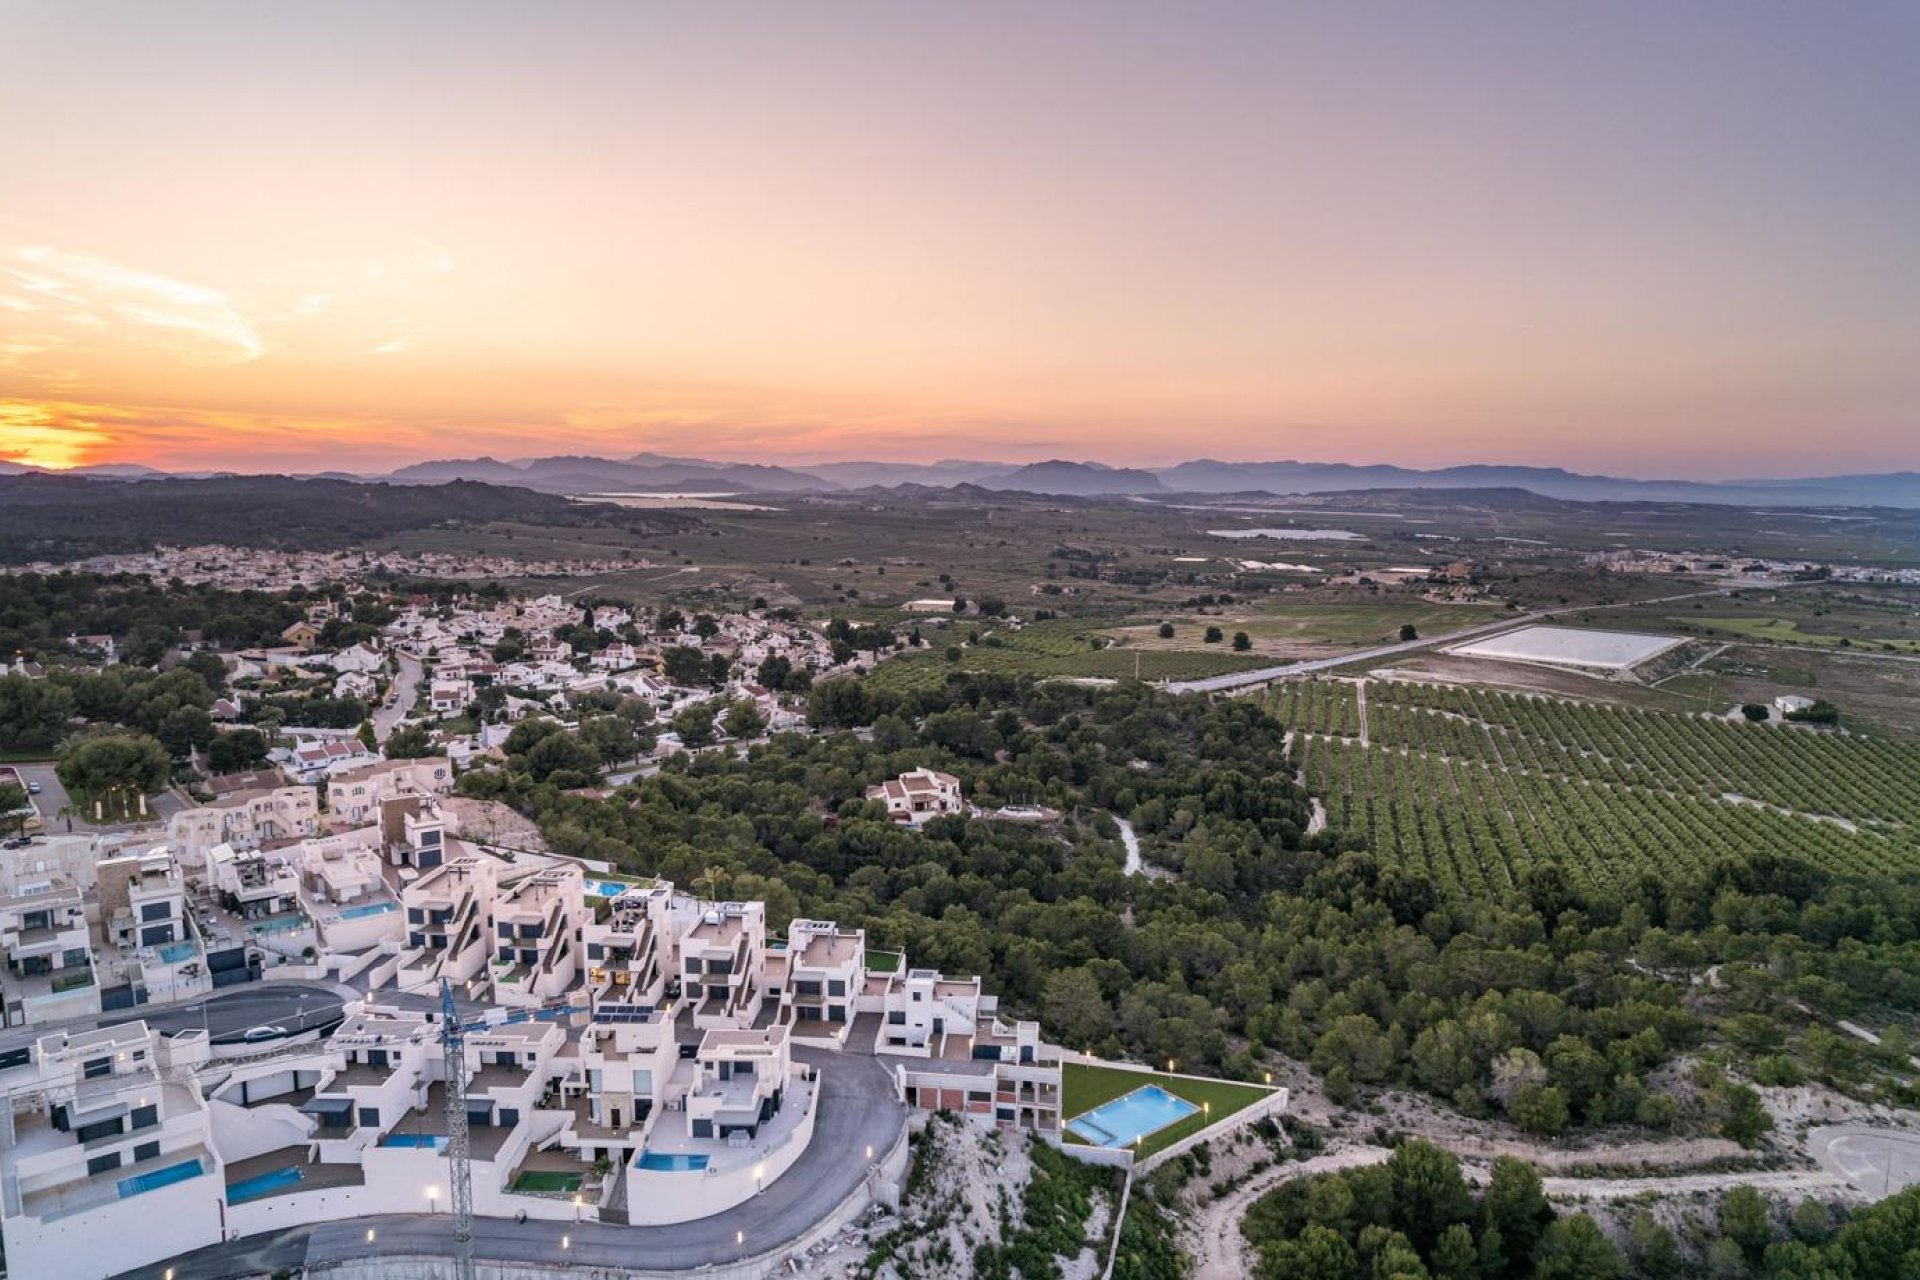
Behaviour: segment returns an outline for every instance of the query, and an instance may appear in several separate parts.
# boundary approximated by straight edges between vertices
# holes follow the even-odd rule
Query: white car
[[[285,1027],[276,1025],[260,1025],[248,1029],[242,1033],[241,1039],[245,1042],[254,1043],[286,1036],[290,1033]]]

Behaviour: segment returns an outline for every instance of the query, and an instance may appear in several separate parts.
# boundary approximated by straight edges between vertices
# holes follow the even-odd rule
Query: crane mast
[[[446,1117],[448,1132],[449,1179],[455,1229],[454,1280],[474,1280],[472,1195],[464,1049],[464,1029],[454,1005],[450,983],[443,977],[441,994],[442,1014],[442,1041],[446,1080]]]

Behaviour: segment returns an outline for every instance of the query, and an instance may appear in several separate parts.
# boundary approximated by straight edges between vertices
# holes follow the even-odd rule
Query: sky
[[[1193,458],[1556,465],[1622,475],[1719,478],[1920,468],[1920,7],[1909,0],[1367,3],[561,4],[0,0],[0,459],[55,467],[129,461],[170,469],[381,471],[419,458],[658,452],[751,461],[1091,458],[1142,466]]]

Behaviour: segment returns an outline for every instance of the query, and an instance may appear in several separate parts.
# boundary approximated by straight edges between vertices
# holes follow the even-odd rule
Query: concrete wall
[[[220,1200],[209,1191],[221,1175],[214,1169],[194,1178],[94,1209],[47,1221],[19,1217],[8,1221],[5,1238],[9,1274],[27,1280],[42,1277],[66,1280],[95,1280],[221,1241]]]
[[[713,1216],[746,1201],[787,1172],[811,1142],[817,1115],[817,1097],[810,1097],[808,1110],[785,1143],[752,1163],[744,1163],[726,1171],[647,1171],[631,1165],[627,1168],[629,1221],[636,1226],[674,1223]],[[745,1157],[747,1151],[729,1151],[729,1158]]]
[[[215,1099],[208,1104],[214,1139],[224,1161],[237,1162],[279,1148],[308,1142],[314,1122],[288,1104],[268,1104],[250,1108]]]

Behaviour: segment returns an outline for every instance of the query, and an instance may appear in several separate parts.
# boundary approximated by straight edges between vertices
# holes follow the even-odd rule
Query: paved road
[[[688,1223],[656,1227],[476,1218],[473,1249],[478,1260],[509,1262],[568,1261],[579,1266],[690,1270],[775,1251],[811,1230],[855,1190],[868,1174],[867,1148],[879,1159],[898,1138],[906,1111],[895,1098],[889,1070],[868,1055],[796,1048],[794,1056],[824,1069],[814,1137],[797,1164],[756,1198],[722,1214]],[[174,1280],[219,1280],[291,1270],[334,1260],[424,1253],[452,1256],[451,1215],[385,1215],[286,1229],[207,1248],[125,1274],[121,1280],[162,1280],[170,1268]]]
[[[423,671],[422,664],[410,655],[398,653],[398,671],[393,684],[393,696],[376,710],[372,718],[377,741],[384,742],[398,726],[413,706]]]
[[[168,1036],[192,1030],[208,1030],[217,1041],[232,1041],[249,1028],[264,1025],[285,1026],[291,1034],[330,1024],[341,1017],[342,997],[332,985],[301,981],[263,981],[226,989],[198,999],[115,1011],[54,1026],[39,1025],[0,1032],[0,1050],[28,1045],[53,1030],[79,1030],[140,1020]]]

